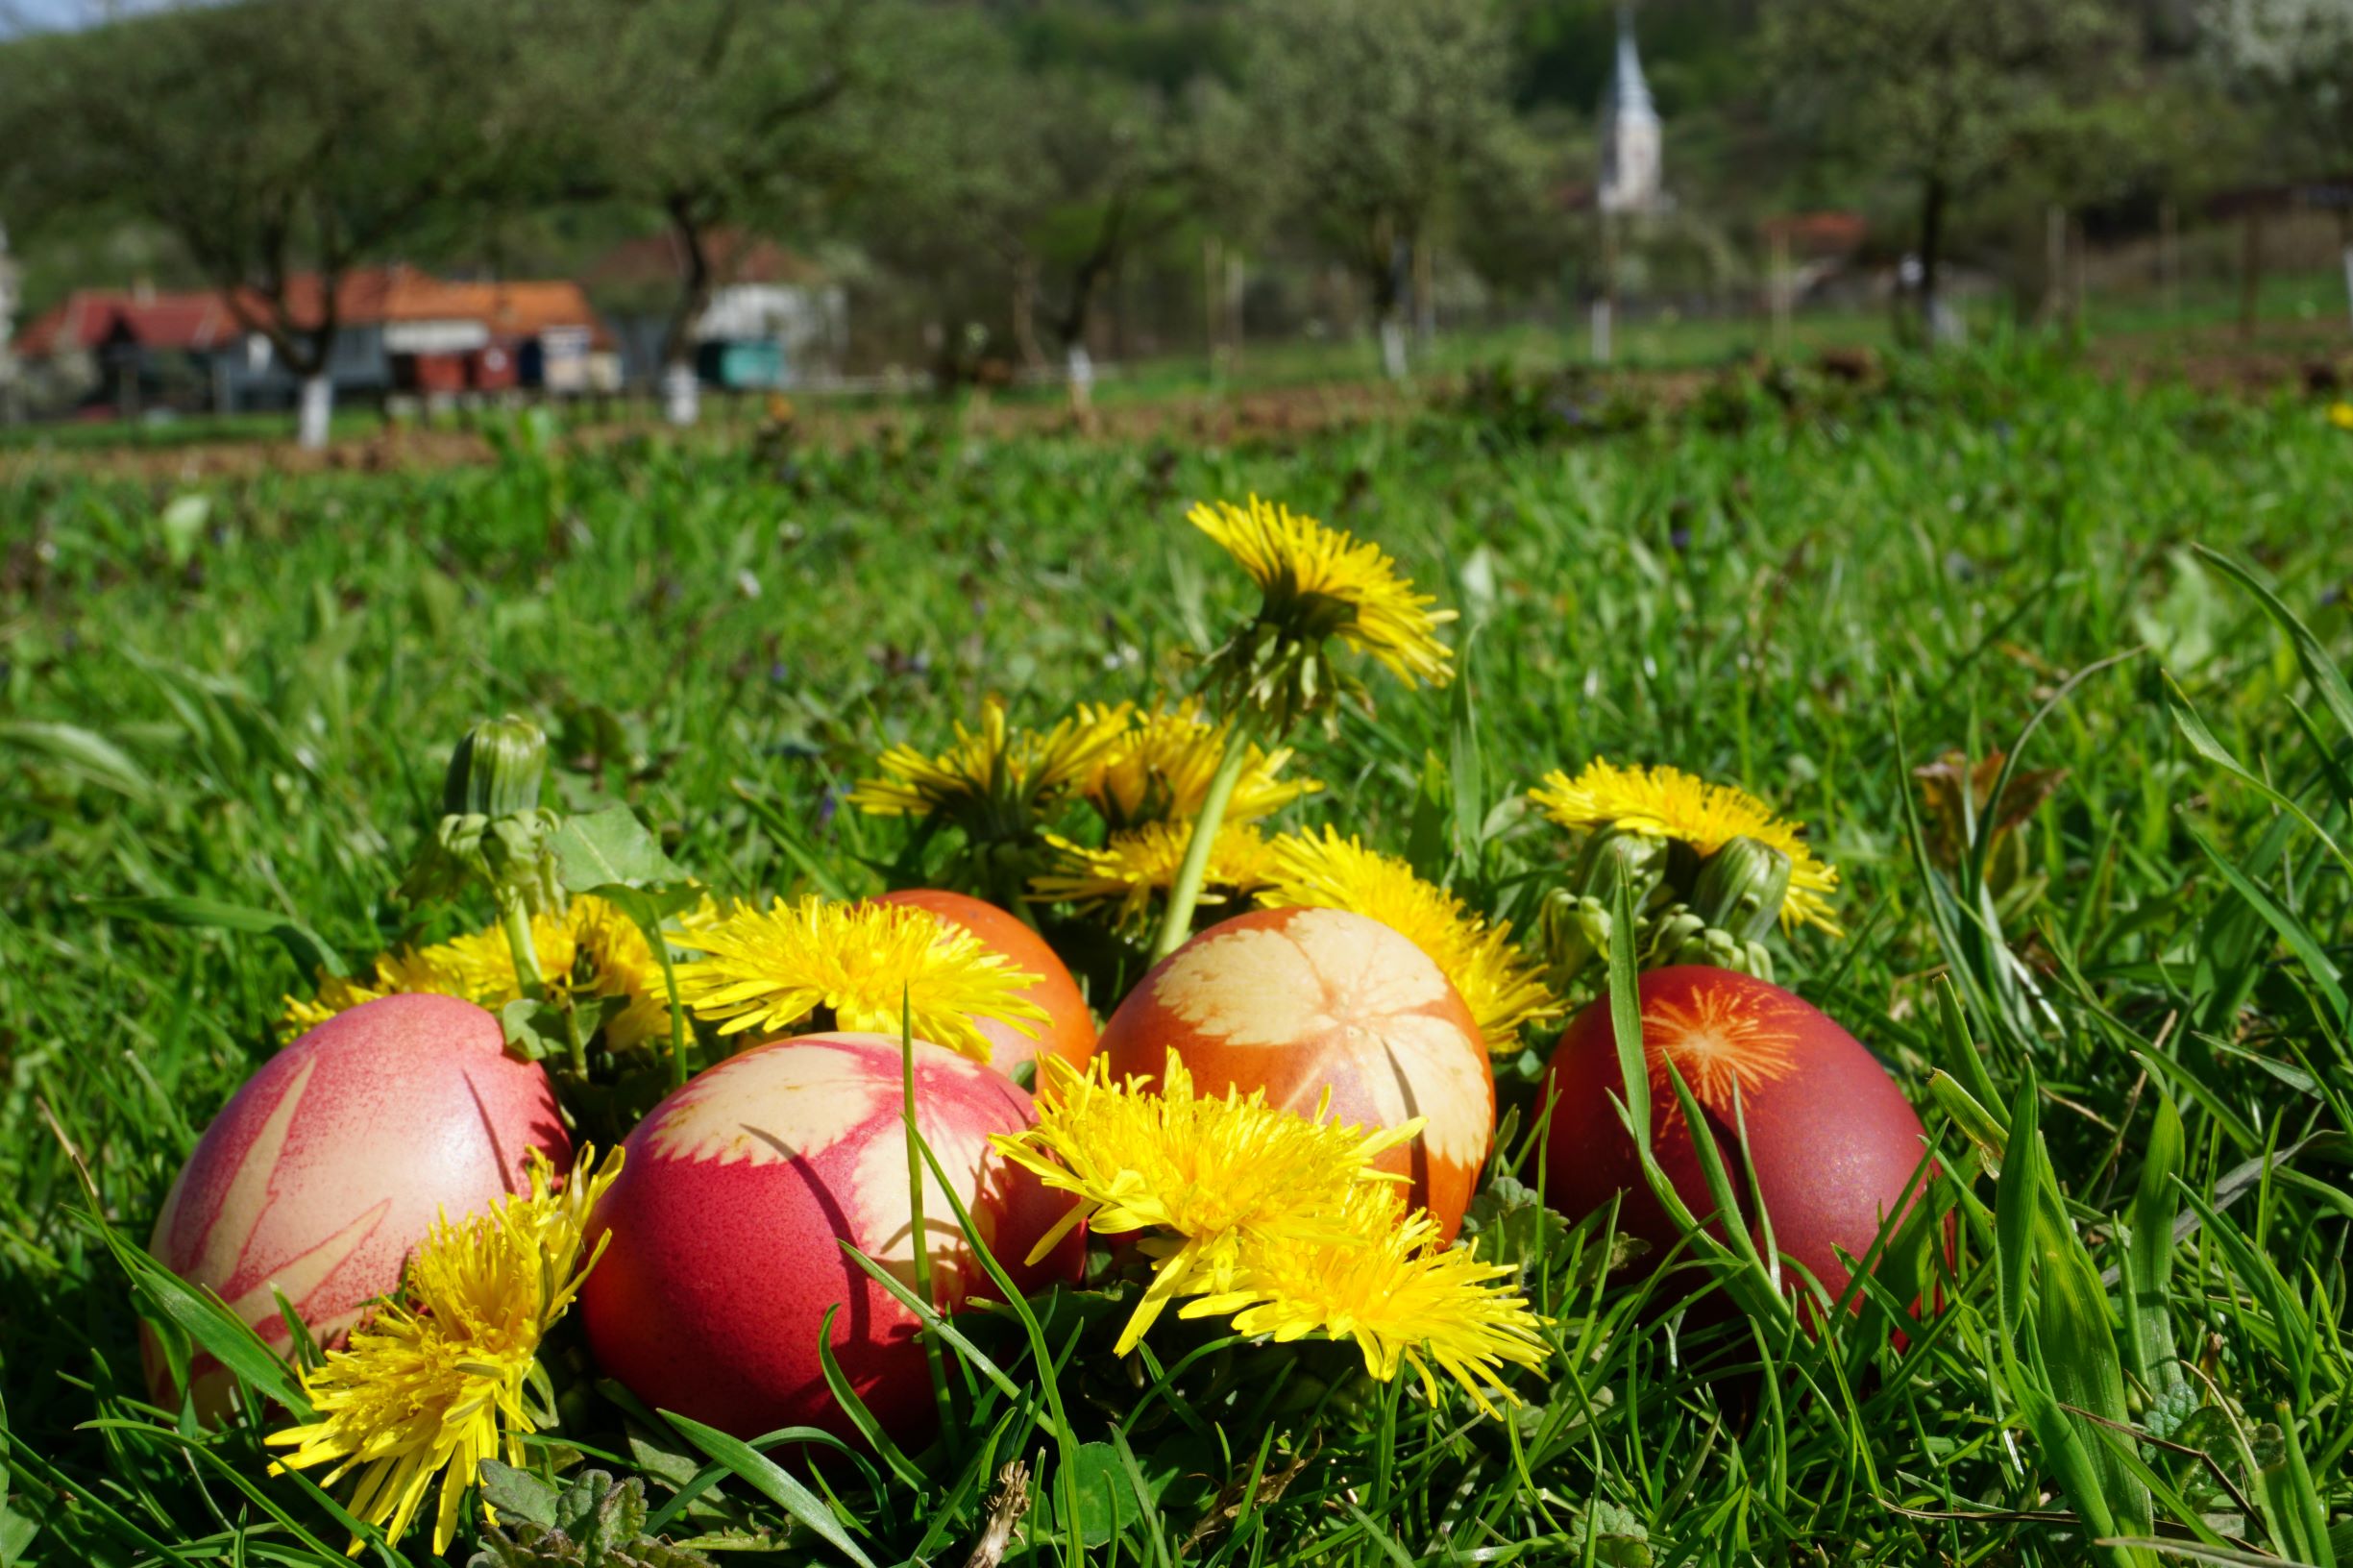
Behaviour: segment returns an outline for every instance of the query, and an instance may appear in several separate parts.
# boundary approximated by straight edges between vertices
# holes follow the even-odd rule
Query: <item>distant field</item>
[[[1845,876],[1846,943],[1802,933],[1786,978],[1883,1056],[1925,1115],[1949,1167],[1976,1168],[1928,1083],[1949,1054],[1936,983],[1954,980],[2001,1114],[2031,1073],[2058,1183],[2100,1267],[2197,1213],[2155,1296],[2105,1309],[2118,1342],[2160,1320],[2202,1380],[2161,1411],[2135,1381],[2135,1416],[2177,1446],[2121,1445],[2157,1482],[2162,1534],[2280,1547],[2284,1424],[2315,1479],[2322,1551],[2353,1507],[2353,1342],[2348,1341],[2353,925],[2345,864],[2353,730],[2260,602],[2192,546],[2252,563],[2339,669],[2353,652],[2353,438],[2315,401],[2136,388],[2024,349],[1911,363],[1868,392],[1807,379],[1785,404],[1754,386],[1682,409],[1630,407],[1605,435],[1525,402],[1211,440],[975,436],[918,406],[871,440],[756,446],[745,430],[539,448],[510,431],[494,461],[444,469],[178,482],[27,464],[0,488],[0,1367],[12,1471],[0,1563],[331,1562],[190,1451],[220,1458],[336,1549],[343,1536],[290,1482],[267,1482],[250,1433],[202,1436],[143,1409],[135,1321],[120,1272],[83,1220],[70,1139],[109,1217],[142,1239],[177,1166],[222,1099],[269,1053],[280,996],[309,982],[270,938],[159,925],[98,907],[109,898],[209,898],[295,918],[354,957],[417,935],[384,895],[431,813],[449,743],[477,715],[527,710],[555,733],[561,803],[627,802],[722,893],[797,890],[813,856],[856,890],[900,842],[839,800],[886,743],[937,744],[989,694],[1029,722],[1187,678],[1173,655],[1244,602],[1235,577],[1181,519],[1191,500],[1261,492],[1376,539],[1455,606],[1483,763],[1474,817],[1589,756],[1670,763],[1752,789],[1801,820]],[[1155,1504],[1091,1524],[1091,1561],[1257,1563],[2085,1563],[2096,1554],[2021,1409],[2117,1346],[2051,1345],[2051,1374],[2008,1358],[1987,1228],[1960,1228],[1960,1280],[1933,1335],[1902,1351],[1845,1329],[1769,1349],[1555,1259],[1530,1276],[1560,1347],[1557,1369],[1502,1424],[1408,1398],[1343,1401],[1304,1426],[1240,1415],[1259,1362],[1208,1360],[1155,1406],[1093,1340],[1061,1375],[1090,1443],[1132,1443]],[[2065,774],[2021,829],[2017,882],[1979,903],[1909,838],[1914,767],[2020,745],[2022,763]],[[1427,758],[1449,751],[1450,702],[1390,691],[1337,742],[1307,734],[1301,763],[1332,788],[1295,812],[1401,849]],[[876,1561],[961,1561],[988,1479],[970,1451],[925,1457],[927,1479],[826,1475]],[[670,1499],[684,1461],[629,1450],[615,1407],[582,1385],[578,1428]],[[1631,328],[1629,355],[1657,365],[1710,362],[1743,345],[1730,329]],[[2158,1099],[2185,1118],[2184,1184],[2135,1204]],[[1442,338],[1441,368],[1559,359],[1573,337]],[[1250,351],[1249,377],[1309,380],[1351,369],[1341,349]],[[711,1531],[776,1528],[777,1510],[732,1481],[699,1518]],[[1495,866],[1546,867],[1543,835],[1509,810],[1493,819]],[[1105,383],[1106,402],[1201,384],[1159,368]],[[1007,1561],[1062,1562],[1042,1518]],[[2191,705],[2214,739],[2203,755],[2168,703]],[[2259,1183],[2244,1164],[2268,1149],[2300,1152]],[[1527,878],[1485,889],[1524,920]],[[799,1538],[784,1557],[725,1560],[839,1561]]]
[[[2260,333],[2244,345],[2235,331],[2241,306],[2236,289],[2219,283],[2190,286],[2172,300],[2148,290],[2094,294],[2080,326],[2085,338],[2143,371],[2207,371],[2212,379],[2263,379],[2304,357],[2353,355],[2353,324],[2341,274],[2324,273],[2267,277],[2259,303]],[[1094,397],[1103,407],[1222,398],[1379,380],[1379,351],[1367,337],[1343,335],[1245,343],[1239,352],[1212,360],[1195,353],[1106,364]],[[1896,320],[1889,310],[1807,309],[1794,316],[1787,342],[1777,342],[1771,322],[1755,315],[1710,316],[1637,308],[1618,326],[1613,364],[1626,373],[1684,372],[1769,355],[1803,359],[1828,349],[1894,350]],[[178,416],[130,425],[99,419],[0,428],[0,450],[83,453],[117,450],[169,452],[198,446],[282,441],[291,433],[291,414]],[[1589,323],[1581,319],[1447,329],[1414,352],[1414,380],[1425,385],[1503,364],[1526,371],[1586,364],[1592,359]],[[821,390],[795,394],[812,408],[861,411],[922,404],[926,399]],[[2006,300],[1972,300],[1959,307],[1970,333],[1982,342],[2014,332]],[[749,425],[763,416],[764,399],[713,393],[704,403],[704,419],[719,426]],[[658,425],[660,411],[650,398],[594,404],[597,415],[636,429]],[[333,419],[337,442],[372,437],[386,428],[375,408],[345,407]],[[1016,406],[1061,404],[1066,394],[1057,381],[994,392],[992,399]],[[451,413],[429,423],[444,428],[469,428],[469,417]]]

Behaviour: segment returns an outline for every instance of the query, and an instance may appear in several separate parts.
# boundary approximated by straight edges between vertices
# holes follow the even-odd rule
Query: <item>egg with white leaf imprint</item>
[[[917,1315],[843,1249],[848,1242],[912,1290],[917,1280],[900,1041],[879,1035],[831,1032],[773,1041],[715,1065],[660,1103],[627,1139],[625,1169],[593,1214],[588,1245],[610,1238],[579,1299],[590,1346],[599,1363],[645,1403],[748,1437],[794,1425],[852,1436],[856,1428],[828,1389],[818,1346],[822,1338],[858,1399],[902,1442],[919,1437],[934,1416]],[[995,1153],[989,1135],[1019,1132],[1035,1119],[1030,1097],[994,1068],[919,1040],[913,1046],[917,1126],[981,1239],[1024,1293],[1078,1277],[1084,1243],[1075,1228],[1033,1266],[1027,1255],[1066,1215],[1071,1202]],[[970,1247],[937,1175],[925,1171],[921,1240],[935,1307],[952,1314],[971,1297],[1000,1294]]]
[[[1223,921],[1193,938],[1147,974],[1107,1023],[1099,1045],[1115,1077],[1164,1074],[1167,1055],[1175,1051],[1204,1095],[1264,1090],[1268,1104],[1313,1116],[1328,1091],[1330,1119],[1389,1129],[1424,1117],[1421,1133],[1379,1157],[1377,1166],[1410,1180],[1410,1202],[1429,1210],[1446,1239],[1455,1236],[1493,1139],[1496,1115],[1493,1077],[1481,1031],[1461,997],[1434,960],[1406,937],[1377,920],[1345,911],[1303,907],[1254,911]]]
[[[437,1219],[484,1213],[503,1194],[528,1191],[527,1156],[536,1147],[560,1170],[570,1164],[571,1146],[545,1069],[506,1054],[499,1020],[470,1002],[443,995],[399,994],[373,1000],[326,1020],[282,1049],[247,1081],[207,1129],[167,1196],[148,1245],[155,1259],[191,1284],[211,1290],[282,1356],[292,1343],[278,1304],[282,1295],[314,1339],[331,1346],[358,1320],[368,1301],[397,1289],[408,1256]],[[200,1350],[188,1369],[197,1408],[209,1416],[224,1408],[232,1376]],[[177,1401],[168,1366],[151,1334],[142,1343],[150,1385],[160,1404]]]

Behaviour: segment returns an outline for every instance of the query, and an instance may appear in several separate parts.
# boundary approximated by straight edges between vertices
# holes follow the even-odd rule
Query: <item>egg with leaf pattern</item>
[[[482,1213],[503,1194],[528,1191],[527,1154],[537,1147],[561,1170],[570,1164],[571,1144],[545,1069],[508,1055],[498,1019],[470,1002],[442,995],[398,994],[367,1002],[322,1022],[276,1054],[241,1087],[202,1136],[167,1196],[151,1237],[149,1252],[181,1278],[215,1293],[281,1355],[292,1345],[277,1301],[282,1295],[316,1341],[333,1344],[360,1318],[366,1303],[398,1287],[405,1261],[438,1217]],[[187,1369],[199,1409],[215,1413],[225,1403],[231,1375],[199,1349]],[[143,1343],[149,1382],[159,1402],[172,1403],[174,1380],[162,1348],[150,1333]]]
[[[1424,1116],[1421,1134],[1379,1157],[1379,1166],[1410,1179],[1410,1203],[1429,1210],[1450,1240],[1459,1224],[1494,1138],[1496,1110],[1492,1071],[1480,1028],[1448,977],[1421,948],[1386,925],[1351,912],[1305,907],[1255,911],[1229,919],[1194,937],[1148,973],[1108,1021],[1100,1047],[1115,1077],[1163,1074],[1167,1054],[1175,1051],[1204,1095],[1264,1090],[1268,1103],[1312,1116],[1329,1091],[1329,1116],[1341,1122],[1386,1129]]]
[[[1753,1237],[1761,1248],[1760,1200],[1777,1248],[1836,1299],[1852,1279],[1850,1262],[1868,1256],[1885,1219],[1916,1203],[1926,1140],[1919,1115],[1884,1068],[1841,1025],[1791,992],[1743,973],[1701,966],[1678,966],[1643,973],[1638,985],[1654,1154],[1695,1218],[1715,1214],[1694,1133],[1673,1090],[1669,1063],[1688,1087]],[[1550,1062],[1541,1103],[1551,1104],[1543,1174],[1548,1201],[1572,1219],[1620,1199],[1618,1226],[1662,1254],[1679,1239],[1679,1230],[1652,1191],[1612,1096],[1624,1097],[1624,1083],[1606,996],[1584,1009],[1566,1026]],[[1748,1187],[1739,1134],[1744,1127],[1755,1187]]]
[[[592,1216],[590,1239],[610,1238],[581,1292],[580,1311],[597,1362],[645,1403],[748,1437],[797,1425],[852,1437],[856,1423],[828,1388],[821,1341],[848,1387],[894,1437],[911,1442],[933,1423],[933,1395],[914,1312],[843,1248],[853,1245],[912,1293],[916,1285],[917,1239],[905,1129],[902,1042],[880,1035],[827,1032],[762,1044],[706,1069],[657,1106],[627,1138],[625,1166]],[[973,1297],[1000,1295],[958,1224],[950,1188],[979,1237],[1024,1293],[1078,1278],[1084,1241],[1075,1228],[1035,1265],[1027,1255],[1067,1213],[1072,1202],[995,1152],[989,1135],[1018,1132],[1035,1120],[1030,1096],[992,1067],[919,1040],[912,1045],[917,1124],[949,1187],[925,1170],[920,1239],[935,1308],[952,1314]]]

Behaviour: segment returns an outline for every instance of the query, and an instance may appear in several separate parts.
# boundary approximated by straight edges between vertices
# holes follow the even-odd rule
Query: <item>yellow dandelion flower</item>
[[[1145,711],[1126,702],[1111,708],[1080,708],[1082,719],[1117,722],[1119,736],[1095,761],[1078,790],[1115,832],[1167,820],[1189,821],[1199,814],[1225,750],[1231,725],[1209,722],[1198,699],[1187,698],[1172,707],[1158,705]],[[1226,809],[1225,821],[1245,822],[1261,819],[1324,786],[1311,778],[1284,779],[1281,774],[1295,754],[1289,747],[1267,750],[1252,743]]]
[[[1262,616],[1312,642],[1332,634],[1381,662],[1409,688],[1421,681],[1443,687],[1453,678],[1452,651],[1436,635],[1437,627],[1457,618],[1453,610],[1432,610],[1434,597],[1419,593],[1380,547],[1253,495],[1245,507],[1223,502],[1193,506],[1188,520],[1225,549],[1258,584],[1264,595]]]
[[[282,1042],[353,1007],[392,994],[426,993],[461,997],[494,1012],[522,995],[509,942],[495,925],[443,943],[379,955],[367,975],[356,977],[321,975],[314,997],[306,1000],[290,996],[282,998],[279,1031]],[[551,990],[565,989],[579,947],[567,917],[544,912],[531,918],[532,940]]]
[[[977,730],[955,724],[956,743],[935,756],[905,745],[891,747],[876,761],[881,776],[861,780],[847,797],[859,810],[874,816],[943,817],[992,837],[1005,837],[1032,813],[1054,803],[1076,786],[1124,729],[1124,722],[1100,713],[1066,718],[1043,732],[1011,728],[1003,703],[989,698]]]
[[[607,1044],[621,1050],[668,1030],[668,999],[657,962],[637,925],[605,900],[586,895],[573,900],[565,915],[542,914],[532,918],[533,942],[551,992],[628,997],[629,1005],[606,1024]],[[462,997],[494,1012],[523,995],[508,942],[499,927],[489,927],[439,943],[380,955],[367,975],[358,978],[322,975],[313,998],[284,997],[279,1027],[282,1040],[290,1040],[339,1013],[389,994],[430,993]],[[708,899],[682,922],[689,926],[715,917]]]
[[[1116,921],[1123,929],[1141,930],[1149,924],[1156,900],[1164,898],[1175,881],[1193,828],[1189,821],[1161,822],[1112,834],[1103,847],[1091,848],[1051,834],[1047,840],[1063,858],[1060,870],[1032,878],[1031,891],[1042,899],[1069,901],[1081,906],[1116,905]],[[1213,844],[1200,903],[1215,904],[1266,884],[1272,869],[1263,837],[1248,824],[1221,825]]]
[[[524,1464],[522,1437],[536,1429],[523,1396],[546,1333],[566,1311],[595,1257],[580,1261],[589,1211],[621,1171],[621,1149],[594,1168],[594,1150],[584,1150],[568,1185],[558,1193],[547,1159],[532,1151],[529,1194],[506,1196],[488,1213],[436,1224],[409,1263],[401,1296],[302,1378],[314,1419],[269,1435],[269,1446],[294,1450],[278,1460],[273,1472],[332,1465],[322,1485],[356,1474],[349,1510],[398,1541],[440,1476],[432,1551],[447,1551],[464,1498],[485,1458]]]
[[[1516,1049],[1523,1024],[1559,1016],[1563,1004],[1543,985],[1541,966],[1511,943],[1508,922],[1490,923],[1449,892],[1418,877],[1404,859],[1365,848],[1354,835],[1344,839],[1327,825],[1320,834],[1285,834],[1269,844],[1270,884],[1256,895],[1262,907],[1329,907],[1364,916],[1390,927],[1419,946],[1450,979],[1478,1022],[1490,1052]]]
[[[667,1036],[670,1028],[670,1000],[659,959],[634,920],[605,899],[587,894],[573,900],[569,923],[586,974],[579,987],[598,997],[625,997],[628,1005],[602,1025],[607,1045],[619,1051],[651,1039]],[[721,917],[717,904],[707,894],[677,918],[678,929],[689,934],[712,924]]]
[[[741,904],[709,923],[670,937],[673,944],[701,954],[674,969],[682,1003],[727,1035],[753,1029],[784,1032],[823,1008],[840,1029],[896,1035],[902,1026],[902,1003],[915,1037],[986,1062],[991,1048],[974,1020],[994,1019],[1031,1036],[1048,1015],[1022,993],[1041,978],[990,950],[978,938],[920,909],[895,905],[839,903],[809,895],[791,905],[778,898],[767,911]]]
[[[1380,1153],[1419,1134],[1422,1118],[1374,1133],[1323,1120],[1329,1098],[1313,1119],[1265,1105],[1263,1091],[1213,1098],[1198,1095],[1176,1052],[1169,1052],[1164,1085],[1155,1090],[1145,1075],[1114,1084],[1101,1058],[1086,1073],[1049,1057],[1037,1124],[1017,1135],[991,1135],[1000,1154],[1081,1200],[1029,1255],[1034,1263],[1083,1219],[1097,1233],[1114,1235],[1154,1228],[1175,1233],[1144,1243],[1156,1262],[1152,1282],[1116,1345],[1120,1355],[1131,1350],[1170,1301],[1187,1294],[1237,1289],[1237,1270],[1245,1244],[1274,1249],[1318,1241],[1345,1243],[1349,1234],[1335,1222],[1352,1187],[1397,1180],[1370,1167]]]
[[[380,955],[368,975],[356,978],[318,972],[315,992],[309,999],[284,994],[276,1028],[282,1045],[343,1012],[389,994],[416,992],[454,994],[439,985],[410,952]]]
[[[1548,773],[1528,798],[1558,826],[1580,830],[1614,826],[1687,844],[1703,857],[1712,855],[1733,837],[1748,837],[1782,852],[1790,861],[1792,878],[1779,914],[1784,927],[1810,923],[1834,936],[1842,934],[1828,903],[1839,884],[1836,867],[1819,859],[1800,833],[1803,824],[1778,820],[1765,804],[1736,787],[1710,783],[1668,766],[1622,768],[1596,758],[1573,779],[1557,769]]]
[[[2333,426],[2341,430],[2353,431],[2353,402],[2340,401],[2332,404],[2328,411],[2328,419]]]
[[[457,937],[430,951],[463,989],[457,992],[493,1011],[524,995],[515,966],[512,945],[502,931],[495,926]],[[568,913],[533,915],[530,924],[533,947],[550,990],[566,990],[580,949]]]
[[[1470,1248],[1448,1248],[1439,1241],[1435,1223],[1425,1211],[1409,1213],[1395,1187],[1366,1184],[1348,1192],[1340,1213],[1343,1237],[1271,1244],[1253,1236],[1241,1243],[1231,1287],[1191,1300],[1179,1312],[1185,1318],[1230,1314],[1238,1331],[1287,1343],[1312,1334],[1356,1343],[1371,1377],[1387,1383],[1410,1365],[1434,1404],[1437,1396],[1431,1364],[1460,1384],[1484,1413],[1498,1414],[1491,1395],[1516,1403],[1499,1377],[1503,1364],[1538,1365],[1548,1353],[1539,1319],[1524,1298],[1499,1283],[1516,1274],[1510,1265],[1481,1262]]]

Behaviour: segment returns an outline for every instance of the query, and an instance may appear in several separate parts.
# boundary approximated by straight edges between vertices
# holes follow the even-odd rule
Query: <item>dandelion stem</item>
[[[501,926],[510,949],[519,989],[522,994],[534,1000],[544,998],[546,989],[528,915],[522,898],[502,894],[499,899]]]
[[[521,896],[502,893],[499,899],[501,927],[507,941],[513,960],[518,987],[522,995],[537,1003],[551,1000],[531,930],[530,917]],[[578,1078],[585,1080],[588,1070],[585,1052],[585,1042],[579,1031],[577,1017],[567,999],[557,1004],[563,1018],[570,1065]]]
[[[682,1088],[687,1080],[684,1012],[678,990],[674,958],[659,925],[648,932],[650,945],[660,965],[669,1006],[671,1032],[671,1077],[673,1089]]]
[[[1202,889],[1210,857],[1232,795],[1248,761],[1252,726],[1247,709],[1235,714],[1228,726],[1221,759],[1209,784],[1169,894],[1165,916],[1152,955],[1155,961],[1166,957],[1186,941]]]

